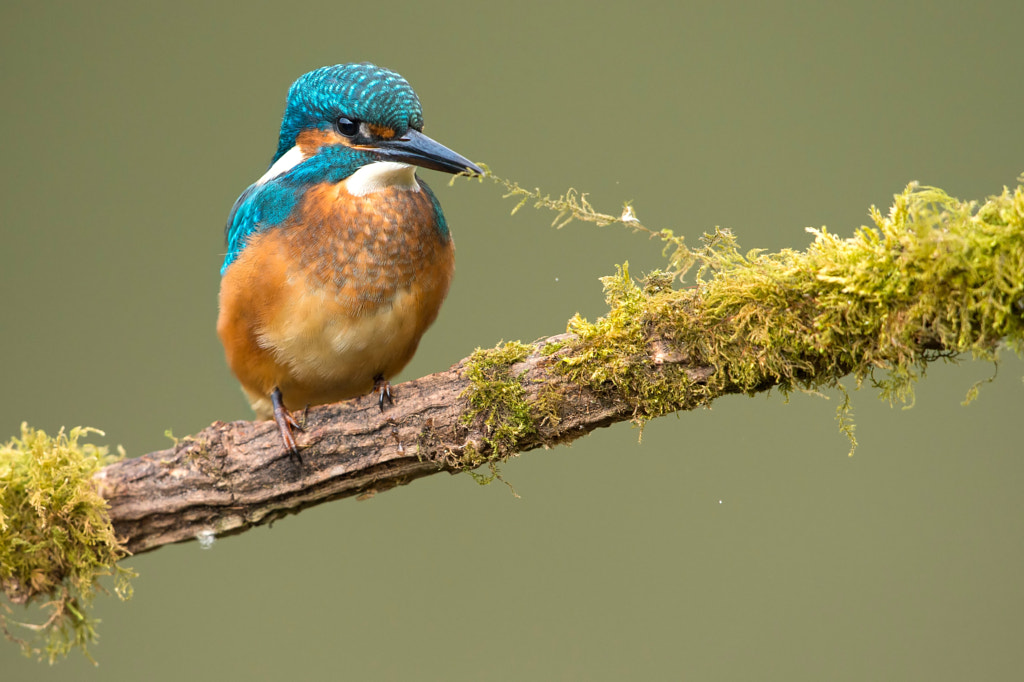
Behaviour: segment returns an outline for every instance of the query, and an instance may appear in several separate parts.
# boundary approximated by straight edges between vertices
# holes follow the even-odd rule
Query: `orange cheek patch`
[[[396,131],[389,127],[368,123],[367,126],[370,131],[376,136],[382,139],[389,140],[395,137]]]
[[[347,141],[336,131],[330,129],[326,130],[318,129],[306,129],[299,133],[296,139],[296,143],[306,156],[312,156],[317,154],[322,147],[338,145],[339,144],[347,144]]]

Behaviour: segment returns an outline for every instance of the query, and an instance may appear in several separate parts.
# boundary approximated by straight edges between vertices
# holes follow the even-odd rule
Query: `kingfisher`
[[[396,72],[367,63],[326,66],[302,75],[289,89],[276,151],[266,172],[237,198],[226,224],[227,252],[222,266],[217,329],[229,364],[259,420],[275,419],[285,450],[299,458],[293,430],[302,428],[292,411],[376,392],[381,411],[392,398],[389,381],[410,361],[424,332],[435,320],[454,273],[454,244],[440,204],[428,185],[416,175],[416,168],[482,175],[479,166],[423,134],[422,104],[408,82]]]

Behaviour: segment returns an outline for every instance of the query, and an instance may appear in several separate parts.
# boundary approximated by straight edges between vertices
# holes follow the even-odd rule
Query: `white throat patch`
[[[390,188],[412,191],[419,191],[420,187],[415,177],[415,167],[409,164],[389,161],[380,161],[368,164],[360,168],[345,181],[345,186],[348,192],[355,196],[360,196]]]
[[[256,181],[255,185],[261,185],[285,173],[303,161],[307,158],[301,148],[296,145],[291,148],[283,155],[269,168],[265,174]]]

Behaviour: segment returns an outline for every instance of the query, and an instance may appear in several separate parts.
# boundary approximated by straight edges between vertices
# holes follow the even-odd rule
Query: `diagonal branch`
[[[571,192],[555,198],[504,181],[510,195],[559,212],[559,226],[569,219],[619,224],[664,242],[668,270],[633,279],[625,263],[616,275],[603,278],[609,312],[594,322],[574,316],[565,333],[527,344],[513,342],[473,353],[449,370],[396,386],[396,403],[382,414],[373,400],[363,399],[311,409],[299,438],[302,462],[285,453],[274,422],[219,422],[165,450],[114,463],[106,448],[78,442],[90,429],[71,429],[52,438],[23,424],[21,437],[0,446],[0,589],[16,605],[48,594],[51,618],[41,627],[51,658],[96,638],[87,608],[101,575],[114,574],[116,592],[127,596],[131,571],[117,564],[119,558],[177,542],[233,534],[332,499],[373,494],[431,474],[490,467],[520,452],[571,441],[600,427],[627,420],[640,424],[662,415],[706,405],[725,394],[839,388],[844,377],[873,384],[889,400],[908,400],[929,362],[965,353],[994,362],[1003,346],[1024,356],[1024,185],[979,202],[961,202],[936,189],[909,185],[885,216],[872,207],[873,227],[862,227],[843,240],[821,228],[806,251],[740,252],[730,232],[718,229],[695,251],[670,231],[644,228],[628,205],[619,218],[595,212],[584,196]],[[837,410],[840,429],[853,439],[848,394]],[[699,266],[693,286],[678,288],[675,281],[693,265]],[[15,640],[6,625],[10,607],[0,603],[0,630]]]
[[[114,530],[133,554],[212,533],[222,535],[240,532],[317,504],[342,497],[369,495],[442,471],[455,472],[465,468],[464,454],[470,451],[480,464],[497,453],[482,417],[467,426],[463,417],[472,412],[468,396],[473,386],[465,374],[469,357],[448,370],[393,387],[397,402],[382,414],[370,397],[313,408],[308,412],[305,430],[297,435],[303,462],[298,463],[284,451],[274,422],[217,422],[194,436],[180,440],[175,447],[109,465],[97,474],[101,495],[107,499]],[[560,409],[511,446],[520,452],[574,440],[600,427],[631,419],[634,410],[628,401],[613,394],[581,386],[553,369],[558,357],[535,352],[509,367],[525,390],[525,401],[535,404],[541,391],[555,391],[563,398]],[[536,348],[572,339],[566,334],[539,341]],[[687,370],[698,380],[713,371],[709,368],[692,367]]]
[[[677,264],[689,259],[701,265],[696,287],[673,288],[674,275],[657,273],[635,282],[624,268],[604,281],[610,312],[594,323],[574,317],[567,333],[526,344],[515,342],[476,353],[448,370],[396,386],[396,404],[381,414],[373,400],[362,399],[311,409],[300,437],[301,464],[284,452],[274,422],[217,423],[170,449],[109,465],[95,474],[117,536],[133,554],[198,537],[236,533],[335,498],[373,494],[430,474],[476,468],[524,451],[574,440],[600,427],[627,420],[639,421],[704,405],[728,393],[837,387],[844,375],[873,382],[889,399],[907,399],[927,362],[965,352],[994,360],[1001,344],[1019,353],[1024,349],[1024,187],[1008,190],[982,204],[959,202],[934,189],[911,185],[900,195],[886,218],[873,208],[876,228],[861,228],[852,238],[840,239],[821,229],[806,252],[740,254],[729,233],[717,232],[702,251],[691,252],[669,233]],[[850,434],[843,403],[840,426]]]

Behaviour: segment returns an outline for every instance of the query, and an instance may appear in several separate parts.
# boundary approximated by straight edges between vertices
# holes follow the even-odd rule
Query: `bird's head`
[[[300,77],[290,88],[277,149],[269,173],[276,175],[275,167],[282,172],[314,156],[322,156],[325,163],[335,169],[340,179],[362,166],[378,162],[408,164],[450,173],[467,171],[482,174],[482,170],[472,162],[422,134],[423,116],[418,97],[405,79],[395,72],[367,63],[322,67]]]

